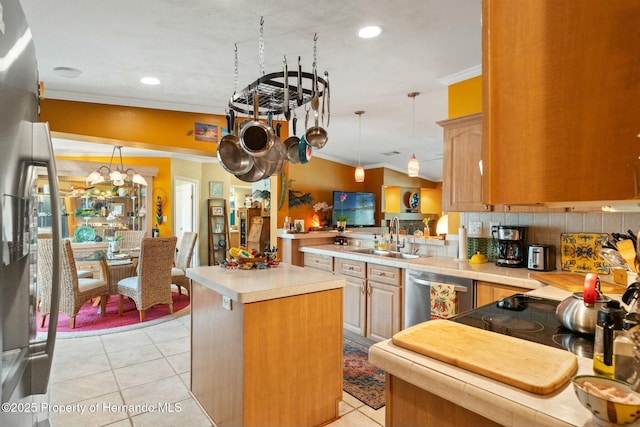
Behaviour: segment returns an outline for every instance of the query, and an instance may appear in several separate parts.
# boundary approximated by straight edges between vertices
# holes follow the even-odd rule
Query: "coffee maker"
[[[497,252],[496,265],[508,267],[522,267],[526,266],[526,259],[527,255],[525,242],[526,238],[527,227],[517,226],[504,226],[500,225],[492,230],[493,239],[497,241]]]

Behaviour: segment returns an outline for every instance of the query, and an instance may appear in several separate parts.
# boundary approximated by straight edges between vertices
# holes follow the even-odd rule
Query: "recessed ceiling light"
[[[364,38],[373,38],[377,36],[382,33],[382,28],[378,26],[368,26],[361,28],[358,33],[359,37]]]
[[[140,82],[146,85],[158,85],[160,84],[160,80],[158,78],[150,76],[145,77],[141,78]]]
[[[55,67],[53,70],[55,74],[62,77],[69,78],[76,78],[82,73],[81,70],[75,68],[69,67]]]

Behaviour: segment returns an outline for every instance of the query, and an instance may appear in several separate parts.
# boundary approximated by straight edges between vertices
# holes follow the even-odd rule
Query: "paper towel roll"
[[[463,226],[458,229],[459,244],[458,251],[458,259],[461,260],[466,260],[468,259],[467,248],[467,232],[466,228]]]

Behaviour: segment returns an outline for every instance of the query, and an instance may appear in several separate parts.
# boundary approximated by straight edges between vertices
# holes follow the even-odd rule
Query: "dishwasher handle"
[[[418,277],[411,276],[410,279],[412,282],[421,285],[430,286],[430,285],[432,281],[416,278]],[[456,292],[468,292],[468,288],[464,286],[454,284],[454,288]]]

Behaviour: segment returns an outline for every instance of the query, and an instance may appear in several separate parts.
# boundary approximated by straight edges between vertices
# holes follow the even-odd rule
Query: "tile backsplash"
[[[526,244],[546,244],[555,246],[558,260],[556,264],[560,269],[560,248],[561,244],[560,237],[561,233],[611,233],[615,232],[627,234],[628,229],[637,234],[640,227],[640,213],[608,213],[601,212],[579,213],[513,213],[491,212],[466,212],[460,214],[460,224],[469,229],[470,222],[482,222],[482,238],[491,238],[490,224],[495,222],[501,225],[528,226]]]

